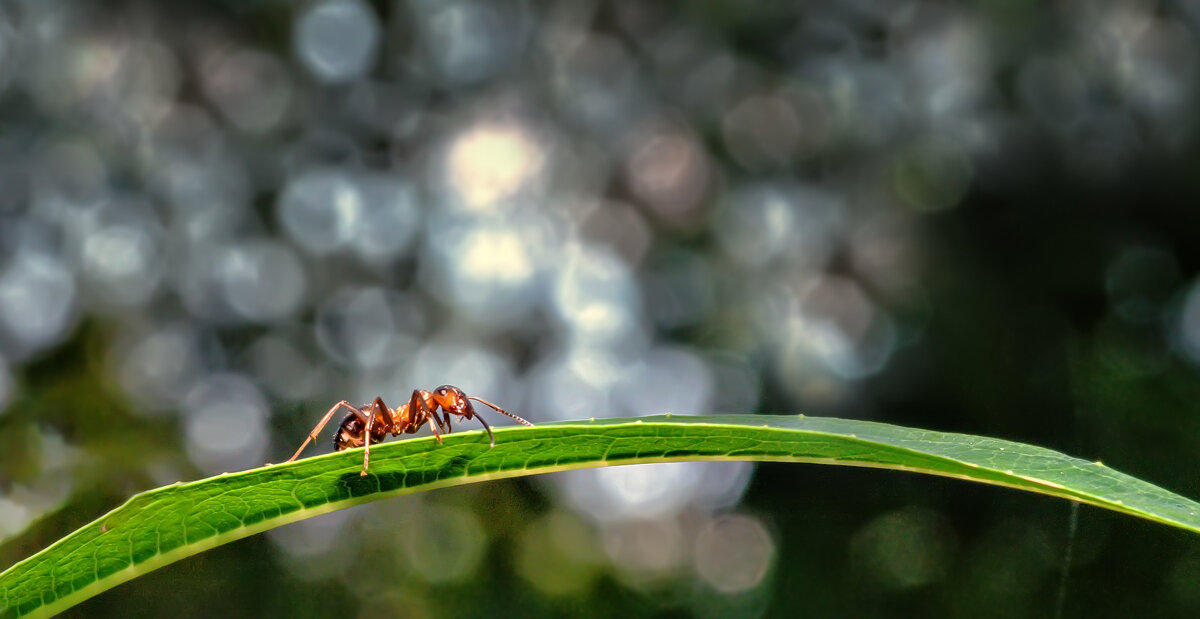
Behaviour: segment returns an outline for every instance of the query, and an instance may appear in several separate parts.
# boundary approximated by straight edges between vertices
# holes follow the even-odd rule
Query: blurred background
[[[340,399],[404,401],[413,389],[452,383],[535,421],[672,412],[832,415],[1023,440],[1094,459],[1191,497],[1200,497],[1200,92],[1200,3],[1129,0],[698,2],[467,0],[115,2],[0,0],[0,568],[9,566],[144,489],[285,459],[329,405]],[[486,484],[379,502],[294,524],[174,564],[82,604],[73,616],[290,617],[700,616],[1192,617],[1200,613],[1200,544],[1195,536],[1084,507],[996,488],[893,472],[810,466],[707,464],[617,468]]]

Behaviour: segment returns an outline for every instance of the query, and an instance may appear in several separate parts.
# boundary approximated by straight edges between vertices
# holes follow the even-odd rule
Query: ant
[[[351,411],[340,423],[332,441],[336,451],[365,446],[361,476],[367,476],[370,443],[381,443],[389,433],[394,436],[418,431],[423,424],[428,423],[438,443],[442,443],[441,433],[451,433],[451,414],[466,420],[479,419],[488,434],[491,448],[495,443],[491,427],[474,409],[469,400],[475,400],[531,428],[532,423],[485,400],[467,395],[459,388],[445,384],[432,391],[415,389],[408,403],[391,410],[379,396],[370,403],[356,408],[344,399],[334,405],[314,428],[292,457],[285,462],[295,461],[309,443],[313,441],[338,409],[344,408]],[[440,407],[442,416],[437,415]]]

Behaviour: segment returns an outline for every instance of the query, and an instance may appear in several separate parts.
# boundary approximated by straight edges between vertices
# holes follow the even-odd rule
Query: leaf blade
[[[1200,504],[1104,466],[1031,445],[983,437],[936,432],[863,421],[815,417],[733,416],[701,417],[665,416],[497,428],[497,447],[490,449],[479,431],[452,435],[441,446],[428,437],[373,446],[371,475],[360,478],[361,451],[355,450],[159,488],[134,496],[123,505],[0,574],[0,616],[44,616],[61,611],[115,585],[204,550],[295,521],[365,502],[418,491],[486,480],[581,468],[636,463],[711,460],[787,461],[887,468],[952,477],[1067,498],[1200,533]]]

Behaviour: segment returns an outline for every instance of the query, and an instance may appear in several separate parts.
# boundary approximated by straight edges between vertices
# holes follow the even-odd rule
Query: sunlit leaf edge
[[[282,525],[354,505],[407,493],[494,479],[611,465],[659,462],[729,460],[804,462],[887,468],[959,478],[1070,499],[1200,533],[1200,504],[1104,466],[1035,446],[992,438],[915,429],[863,421],[815,417],[734,415],[693,417],[671,415],[630,419],[610,419],[498,428],[493,450],[479,431],[454,434],[441,446],[428,437],[373,446],[371,475],[360,477],[361,449],[154,489],[134,496],[121,506],[0,574],[0,617],[45,616],[62,611],[122,582],[199,552]]]

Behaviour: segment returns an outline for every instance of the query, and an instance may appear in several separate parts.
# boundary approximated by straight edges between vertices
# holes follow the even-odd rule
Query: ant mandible
[[[532,423],[485,400],[467,395],[459,388],[449,385],[444,385],[432,391],[415,389],[408,403],[391,410],[379,396],[371,403],[356,408],[344,399],[334,405],[313,429],[288,462],[296,460],[309,443],[314,440],[338,409],[344,408],[351,411],[340,423],[333,440],[336,451],[365,446],[361,475],[366,477],[369,464],[370,444],[382,442],[389,435],[398,436],[403,433],[416,433],[424,423],[428,423],[437,441],[442,442],[441,433],[451,433],[451,414],[456,415],[465,420],[478,419],[488,433],[490,446],[494,448],[495,442],[491,427],[474,409],[469,400],[475,400],[531,428]],[[440,407],[442,416],[437,415]]]

